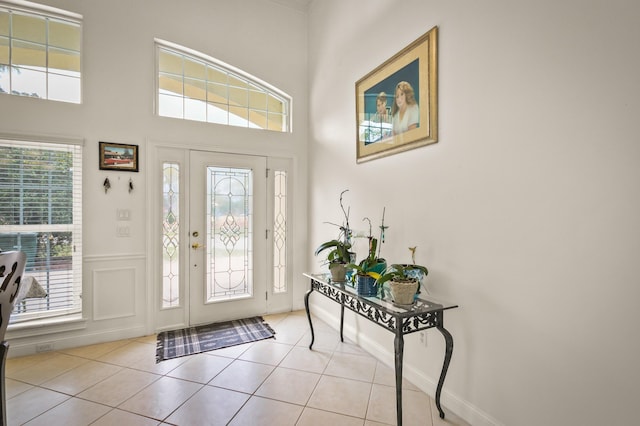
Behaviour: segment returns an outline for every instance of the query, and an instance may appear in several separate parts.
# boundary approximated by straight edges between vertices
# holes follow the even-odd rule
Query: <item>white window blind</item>
[[[39,318],[81,313],[82,253],[82,220],[81,208],[82,146],[78,144],[32,142],[0,139],[0,247],[3,251],[20,250],[27,254],[27,261],[23,284],[29,285],[32,277],[48,294],[43,298],[29,298],[17,305],[11,318],[11,323]]]

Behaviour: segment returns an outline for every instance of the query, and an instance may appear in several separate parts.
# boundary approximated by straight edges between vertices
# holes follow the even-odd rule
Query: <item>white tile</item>
[[[279,366],[283,367],[301,370],[320,374],[324,372],[332,356],[331,352],[319,350],[311,350],[305,347],[294,347],[281,362]]]
[[[73,369],[87,362],[87,359],[56,353],[43,362],[38,363],[26,368],[13,372],[7,372],[6,377],[35,385],[39,385],[57,376]]]
[[[247,361],[259,362],[265,364],[274,365],[278,365],[294,346],[286,344],[277,343],[270,339],[257,342],[250,348],[237,358]]]
[[[6,399],[9,399],[26,391],[33,388],[34,386],[8,378],[5,378],[5,385]]]
[[[93,426],[154,426],[160,424],[157,420],[120,410],[116,409],[112,409],[112,410],[90,425]]]
[[[213,379],[209,384],[215,386],[247,393],[253,393],[271,373],[275,367],[269,365],[240,360],[236,360]]]
[[[254,396],[249,400],[229,424],[231,426],[248,426],[265,425],[294,426],[301,414],[303,407],[301,406]]]
[[[113,407],[116,407],[161,377],[150,373],[127,369],[123,369],[114,375],[78,394],[78,397],[96,402]]]
[[[155,419],[162,420],[168,416],[181,405],[199,390],[203,385],[178,379],[167,377],[162,377],[120,405],[118,408]]]
[[[140,370],[160,375],[164,375],[173,370],[177,367],[189,360],[189,356],[175,358],[162,361],[157,364],[155,357],[155,352],[154,350],[153,355],[149,354],[135,361],[128,365],[129,368]]]
[[[97,360],[126,367],[130,367],[134,364],[146,358],[155,359],[156,347],[153,345],[134,341],[130,341],[125,345],[121,346],[97,358]]]
[[[397,416],[396,407],[396,394],[395,387],[374,384],[372,389],[366,419],[388,424],[395,424]],[[403,420],[403,425],[410,426],[432,426],[432,420],[430,399],[425,393],[408,390],[403,390],[402,394]]]
[[[236,359],[252,346],[253,346],[254,342],[244,343],[245,344],[236,345],[207,352],[203,353],[205,354],[224,357]]]
[[[118,341],[108,342],[85,346],[76,348],[64,349],[58,352],[71,355],[94,360],[120,347],[124,346],[129,343],[129,340],[120,340]]]
[[[334,351],[341,342],[340,339],[339,331],[331,330],[318,330],[314,326],[313,343],[312,349]],[[297,345],[308,348],[311,343],[311,332],[307,329],[303,337],[298,341]]]
[[[375,374],[377,361],[373,357],[339,353],[334,353],[325,371],[325,374],[340,377],[369,382],[372,382]]]
[[[8,425],[21,425],[43,413],[70,398],[69,396],[43,388],[35,387],[14,397],[6,401]]]
[[[336,377],[326,376],[322,376],[307,405],[310,407],[357,417],[361,418],[365,418],[371,387],[370,383]]]
[[[167,375],[173,377],[205,384],[212,380],[218,374],[234,361],[228,358],[203,354],[193,355],[185,358],[185,362],[169,372]]]
[[[380,362],[378,362],[376,368],[374,379],[374,383],[395,387],[395,370]],[[416,391],[420,391],[421,390],[411,383],[405,378],[403,378],[402,385],[403,389],[408,389]]]
[[[256,395],[301,405],[305,405],[316,386],[321,376],[318,374],[278,367],[274,370],[255,393]]]
[[[32,426],[82,426],[90,424],[112,409],[109,407],[92,402],[76,398],[71,398],[59,405],[35,418],[26,425]]]
[[[325,426],[329,425],[334,426],[363,426],[364,420],[360,418],[348,416],[327,411],[307,407],[304,410],[296,426]]]
[[[26,369],[30,369],[38,364],[52,359],[56,357],[60,354],[56,352],[45,352],[37,354],[28,356],[12,358],[8,358],[6,362],[5,371],[6,377],[10,377],[19,371]]]
[[[282,327],[274,326],[274,331],[276,332],[275,337],[275,341],[279,343],[283,343],[292,345],[296,345],[308,331],[308,327],[306,328]]]
[[[122,367],[95,361],[89,361],[76,368],[43,383],[41,386],[53,390],[71,395],[75,395],[100,382],[112,376],[121,370]]]
[[[248,399],[250,395],[225,389],[209,386],[205,386],[195,394],[166,419],[166,422],[179,425],[200,425],[223,426],[227,424],[244,404]]]

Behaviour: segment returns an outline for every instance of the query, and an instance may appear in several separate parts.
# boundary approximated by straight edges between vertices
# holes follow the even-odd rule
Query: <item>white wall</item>
[[[327,0],[312,2],[309,17],[310,165],[310,250],[336,233],[325,221],[341,222],[338,196],[343,189],[355,228],[365,230],[361,220],[366,215],[378,223],[384,206],[389,227],[382,255],[392,262],[409,262],[408,246],[417,246],[417,261],[431,268],[427,281],[431,294],[459,303],[460,308],[446,313],[446,325],[455,338],[453,359],[445,385],[444,404],[474,424],[535,425],[623,425],[637,423],[637,396],[640,390],[639,283],[637,265],[640,254],[640,148],[637,125],[640,114],[640,57],[638,53],[640,4],[625,0],[509,1],[505,0],[448,2],[429,0],[377,1]],[[355,164],[355,82],[437,24],[439,28],[439,143],[359,165]],[[443,338],[433,330],[425,348],[411,337],[405,347],[408,374],[429,392],[434,390],[443,357]],[[352,336],[390,358],[392,336],[360,319],[350,318]],[[312,308],[334,318],[338,309],[319,295],[312,298]],[[319,260],[309,255],[309,261],[319,270]]]
[[[150,213],[147,208],[151,167],[147,162],[149,144],[169,144],[292,158],[295,171],[294,193],[296,216],[294,261],[297,275],[301,275],[305,261],[306,202],[307,80],[307,22],[305,13],[265,0],[222,1],[118,0],[41,0],[42,4],[81,14],[83,18],[83,104],[75,105],[0,94],[0,133],[81,138],[85,140],[83,168],[84,273],[83,296],[85,323],[75,325],[79,330],[55,333],[50,329],[10,332],[12,356],[33,352],[36,342],[53,341],[58,348],[144,334],[154,331],[151,275],[148,269],[152,254],[147,252],[148,228]],[[164,118],[154,116],[155,82],[155,61],[154,38],[159,38],[197,50],[243,70],[293,96],[293,134],[253,130]],[[107,172],[98,170],[98,141],[105,141],[140,145],[140,173]],[[124,281],[110,289],[124,292],[119,296],[127,300],[126,308],[114,303],[108,287],[115,277]],[[116,209],[131,210],[131,222],[117,224]],[[132,233],[128,238],[116,237],[117,225],[128,225]],[[304,286],[296,289],[297,308],[302,305]],[[101,186],[106,176],[112,181],[111,190],[106,194]],[[130,195],[126,189],[130,177],[136,188]]]

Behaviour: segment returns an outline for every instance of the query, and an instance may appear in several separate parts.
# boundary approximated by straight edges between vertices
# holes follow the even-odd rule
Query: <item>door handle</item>
[[[197,250],[198,248],[203,247],[198,243],[193,243],[192,246],[192,248]]]

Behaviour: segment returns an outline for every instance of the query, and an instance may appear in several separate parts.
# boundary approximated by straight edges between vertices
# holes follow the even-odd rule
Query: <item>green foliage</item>
[[[356,274],[352,275],[352,281],[355,281],[356,275],[364,275],[369,276],[377,280],[381,278],[381,275],[377,272],[363,268],[361,265],[357,264],[350,263],[345,266],[349,269],[353,269],[356,270]]]
[[[72,154],[68,152],[44,149],[17,147],[0,146],[0,198],[3,208],[0,214],[0,225],[29,225],[52,224],[68,224],[73,222],[72,217],[73,185]]]
[[[372,277],[377,280],[381,277],[380,273],[378,272],[385,268],[386,264],[386,260],[376,257],[377,243],[377,239],[370,236],[369,238],[369,249],[368,256],[357,264],[349,263],[347,267],[356,271],[356,274],[352,275],[352,280],[355,281],[357,275],[366,275]]]
[[[421,270],[425,277],[428,273],[428,271],[426,267],[419,265],[411,264],[407,265],[397,264],[393,264],[389,266],[377,280],[377,284],[381,285],[388,281],[392,280],[399,281],[410,281],[416,279],[406,273],[412,270]]]
[[[327,254],[327,260],[330,264],[333,263],[349,263],[351,259],[351,254],[350,252],[351,244],[338,240],[331,240],[321,244],[315,251],[315,255],[318,256],[322,252],[328,249],[334,248]]]
[[[51,257],[68,257],[72,255],[72,245],[70,239],[70,233],[52,233],[47,237],[46,233],[38,243],[38,249],[39,257],[43,258],[47,258],[46,252],[48,247]],[[44,240],[48,239],[48,242]]]
[[[378,244],[378,240],[372,237],[368,237],[369,241],[369,249],[368,256],[358,264],[363,268],[364,271],[368,271],[382,263],[386,263],[385,259],[381,259],[376,256],[376,252]]]

